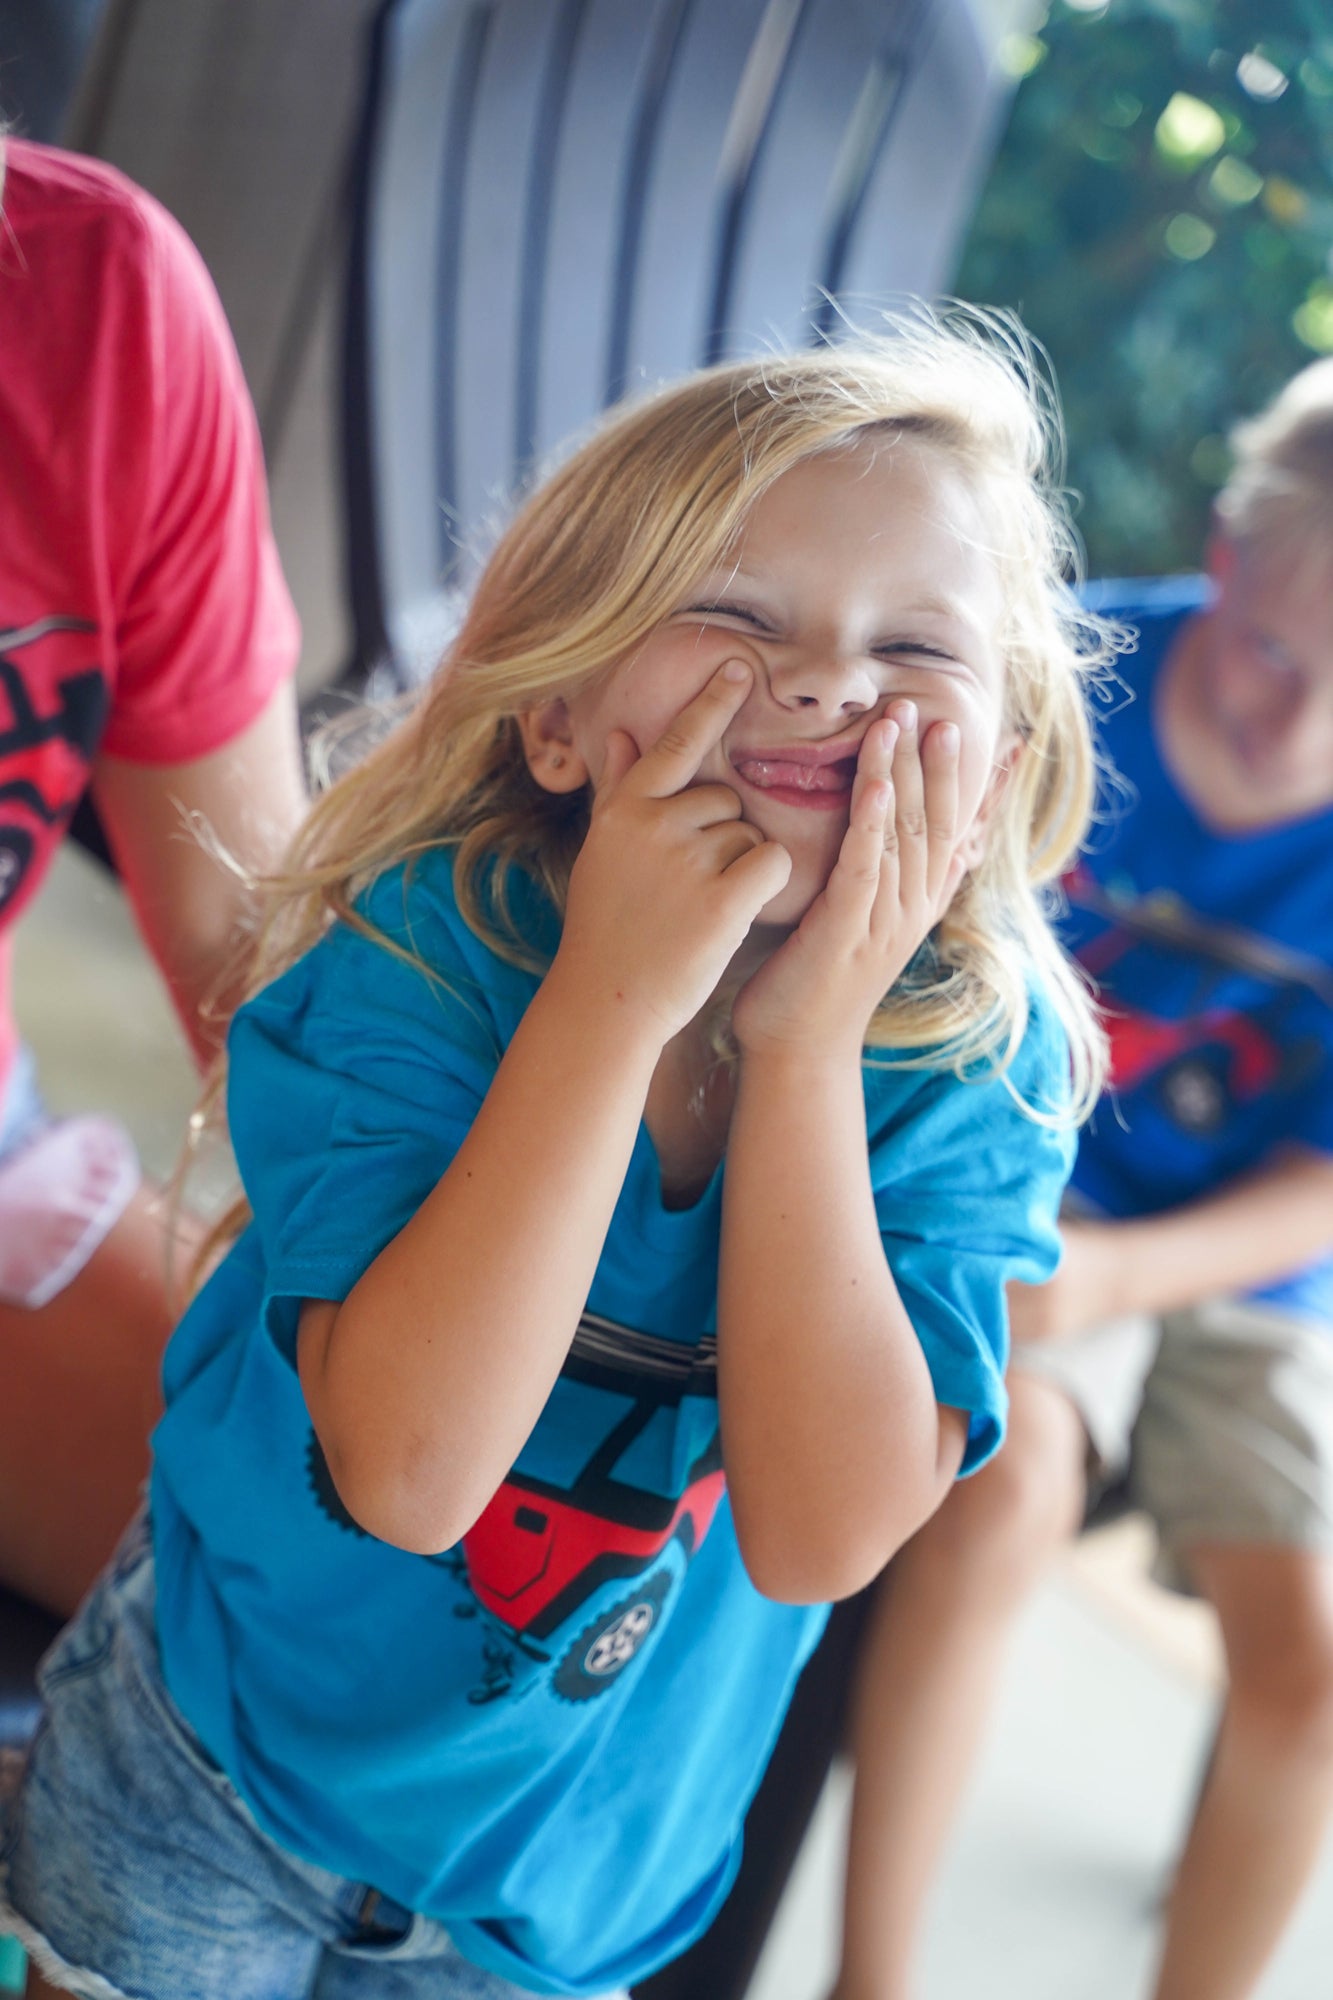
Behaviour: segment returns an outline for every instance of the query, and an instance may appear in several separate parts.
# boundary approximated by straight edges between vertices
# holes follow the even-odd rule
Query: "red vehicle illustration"
[[[704,1453],[689,1467],[680,1496],[659,1494],[615,1476],[617,1466],[663,1406],[677,1404],[684,1394],[716,1394],[716,1349],[711,1339],[692,1349],[585,1313],[562,1373],[566,1378],[635,1398],[631,1406],[598,1445],[568,1487],[512,1472],[462,1543],[468,1578],[480,1603],[522,1640],[540,1642],[554,1633],[606,1582],[620,1577],[645,1579],[576,1638],[556,1670],[555,1685],[568,1699],[582,1699],[601,1691],[633,1657],[656,1623],[673,1578],[669,1566],[644,1576],[675,1541],[686,1564],[707,1534],[725,1487],[716,1428]]]
[[[1065,879],[1071,905],[1105,918],[1109,927],[1082,948],[1079,960],[1094,979],[1102,979],[1140,943],[1171,951],[1199,968],[1198,1004],[1181,1017],[1162,1017],[1129,1007],[1121,995],[1102,1004],[1109,1039],[1112,1086],[1130,1092],[1156,1076],[1167,1110],[1185,1129],[1204,1130],[1218,1122],[1228,1103],[1241,1106],[1274,1090],[1297,1087],[1311,1055],[1302,1041],[1275,1033],[1290,1003],[1305,990],[1333,1009],[1333,971],[1320,960],[1233,925],[1205,920],[1167,892],[1131,899],[1110,893],[1083,868]],[[1273,1000],[1258,1010],[1209,1005],[1208,994],[1226,973],[1241,973],[1273,990]]]
[[[625,1478],[621,1462],[657,1416],[689,1395],[712,1400],[716,1394],[716,1343],[710,1335],[695,1347],[649,1335],[589,1313],[582,1317],[561,1377],[613,1393],[619,1413],[569,1484],[513,1471],[460,1544],[466,1576],[478,1602],[528,1654],[542,1657],[541,1647],[603,1584],[623,1578],[643,1580],[579,1634],[556,1669],[555,1686],[570,1700],[601,1692],[637,1652],[656,1623],[673,1581],[673,1567],[661,1560],[675,1543],[682,1568],[703,1542],[725,1489],[716,1424],[703,1451],[687,1469],[683,1492],[658,1492]],[[345,1527],[358,1528],[336,1495],[316,1439],[311,1438],[310,1481],[323,1510]]]
[[[1280,1074],[1282,1051],[1255,1020],[1236,1010],[1215,1009],[1181,1020],[1165,1019],[1104,1005],[1102,1011],[1110,1046],[1112,1086],[1128,1091],[1189,1052],[1211,1046],[1227,1052],[1227,1081],[1232,1098],[1241,1103],[1274,1086]]]

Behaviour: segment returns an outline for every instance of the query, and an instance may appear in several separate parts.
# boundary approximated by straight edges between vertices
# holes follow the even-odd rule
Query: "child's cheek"
[[[723,661],[740,651],[724,634],[689,632],[661,635],[653,647],[627,666],[623,678],[615,692],[615,726],[627,729],[644,750],[657,741],[683,709],[699,695]]]

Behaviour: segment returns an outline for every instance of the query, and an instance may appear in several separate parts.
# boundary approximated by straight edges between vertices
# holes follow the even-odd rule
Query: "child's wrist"
[[[762,1076],[772,1086],[822,1088],[851,1074],[860,1079],[863,1049],[858,1039],[850,1038],[832,1043],[827,1039],[807,1042],[762,1036],[750,1040],[737,1036],[743,1072],[753,1077]]]
[[[568,1024],[569,1031],[583,1043],[607,1055],[619,1050],[654,1064],[673,1031],[653,1007],[636,996],[630,987],[598,976],[593,969],[558,953],[541,986],[545,1006]]]

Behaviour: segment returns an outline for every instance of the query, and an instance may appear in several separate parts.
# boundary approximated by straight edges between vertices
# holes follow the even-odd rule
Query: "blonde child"
[[[957,1491],[893,1567],[864,1650],[856,1730],[858,1771],[839,2000],[906,2000],[922,1908],[977,1743],[1012,1620],[1055,1548],[1079,1528],[1090,1485],[1122,1475],[1159,1530],[1163,1579],[1202,1594],[1216,1609],[1230,1680],[1215,1755],[1182,1854],[1152,1989],[1156,2000],[1241,2000],[1255,1990],[1313,1866],[1333,1807],[1333,605],[1333,361],[1300,373],[1270,408],[1237,432],[1235,469],[1219,499],[1206,576],[1099,585],[1094,602],[1139,634],[1123,672],[1137,695],[1106,723],[1104,749],[1132,788],[1070,880],[1066,942],[1100,984],[1110,1026],[1114,1099],[1082,1135],[1060,1275],[1012,1296],[1011,1435],[982,1478]]]
[[[493,554],[445,670],[413,718],[323,799],[274,893],[255,989],[230,1035],[229,1123],[253,1219],[185,1317],[168,1353],[148,1515],[45,1665],[46,1722],[7,1812],[3,1877],[11,1920],[56,1990],[162,1999],[598,1993],[645,1975],[703,1929],[734,1872],[741,1819],[828,1601],[860,1587],[1002,1437],[1005,1283],[1050,1275],[1073,1116],[1098,1083],[1098,1039],[1079,984],[1050,939],[1040,896],[1082,834],[1091,772],[1060,518],[1041,486],[1046,436],[1017,351],[922,323],[883,343],[716,369],[617,415],[528,502]]]

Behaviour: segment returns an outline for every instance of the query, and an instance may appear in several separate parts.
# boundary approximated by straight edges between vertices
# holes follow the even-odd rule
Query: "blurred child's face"
[[[915,703],[922,735],[933,724],[950,721],[960,729],[960,820],[972,859],[979,858],[985,816],[998,790],[997,765],[1012,757],[1017,739],[1004,726],[1004,670],[996,640],[1002,598],[982,515],[962,474],[929,447],[876,440],[805,462],[782,475],[755,504],[730,559],[687,594],[679,610],[607,674],[546,712],[574,766],[599,781],[609,731],[624,730],[645,751],[727,657],[743,657],[755,673],[751,693],[695,782],[722,782],[738,792],[745,819],[788,849],[794,866],[786,889],[764,909],[764,922],[797,923],[828,879],[846,829],[857,750],[873,721]]]
[[[1333,804],[1333,563],[1301,561],[1299,553],[1277,561],[1220,539],[1210,554],[1217,593],[1199,649],[1199,695],[1195,725],[1211,734],[1217,765],[1209,800],[1221,820],[1255,825],[1299,817]]]

